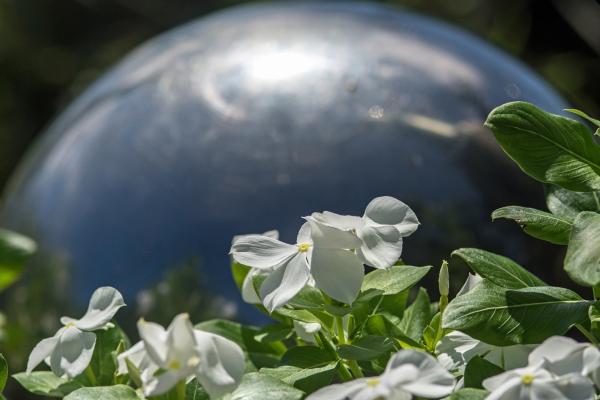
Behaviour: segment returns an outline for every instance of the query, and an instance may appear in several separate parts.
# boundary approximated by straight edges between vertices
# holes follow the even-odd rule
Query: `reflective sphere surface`
[[[405,242],[404,260],[414,264],[437,264],[458,246],[482,247],[515,257],[526,264],[539,261],[546,249],[518,234],[509,240],[507,234],[519,231],[511,225],[489,222],[490,211],[506,204],[534,204],[541,200],[542,189],[515,168],[482,125],[490,109],[510,100],[527,100],[556,113],[566,106],[556,93],[520,63],[470,35],[430,19],[371,4],[322,2],[246,6],[224,11],[177,28],[141,46],[82,95],[50,127],[19,170],[6,193],[0,222],[5,226],[33,236],[42,248],[37,263],[61,262],[69,266],[71,287],[82,300],[98,285],[110,284],[120,288],[130,300],[138,291],[163,279],[165,268],[195,259],[208,290],[237,304],[241,301],[230,275],[227,255],[232,235],[279,229],[284,240],[293,240],[305,214],[322,210],[361,215],[370,198],[392,194],[412,206],[423,226]]]

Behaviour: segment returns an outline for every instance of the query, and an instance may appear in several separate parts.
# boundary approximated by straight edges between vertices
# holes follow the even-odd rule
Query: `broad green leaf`
[[[504,372],[502,368],[479,356],[475,356],[467,363],[464,374],[464,383],[465,387],[483,389],[482,382],[486,379]]]
[[[271,342],[285,340],[291,336],[293,332],[293,328],[280,324],[275,325],[268,325],[260,329],[259,333],[255,334],[255,339],[259,342],[264,342],[262,343]]]
[[[186,384],[186,400],[211,400],[208,394],[195,378]]]
[[[325,302],[321,291],[313,287],[307,285],[293,298],[287,304],[295,308],[308,309],[320,309],[324,306]]]
[[[571,222],[567,220],[549,213],[532,208],[513,206],[508,206],[495,210],[492,214],[492,219],[504,218],[513,220],[518,223],[525,232],[534,237],[552,243],[562,245],[567,245],[572,226]]]
[[[231,268],[232,276],[237,287],[241,291],[242,286],[245,279],[250,270],[250,267],[241,264],[235,261],[231,261]]]
[[[523,102],[511,102],[498,107],[491,112],[487,119],[486,124],[492,131],[505,152],[517,163],[522,170],[537,180],[558,185],[564,188],[576,191],[587,191],[600,190],[600,148],[594,141],[591,133],[585,125],[577,121],[545,112],[531,104]]]
[[[453,393],[449,396],[442,400],[484,400],[488,396],[489,392],[485,390],[480,389],[468,388],[463,388]]]
[[[321,323],[321,320],[313,313],[307,310],[302,310],[290,309],[285,307],[281,307],[275,311],[275,313],[295,320],[307,323]]]
[[[431,305],[427,292],[424,288],[420,288],[417,296],[414,301],[405,311],[399,327],[401,331],[405,332],[408,336],[417,342],[421,340],[424,330],[431,320],[433,316]]]
[[[264,368],[260,370],[260,373],[272,376],[307,393],[311,393],[322,387],[329,385],[335,375],[337,370],[338,362],[332,362],[322,366],[311,368],[305,368],[288,365],[284,365],[277,368]]]
[[[375,335],[385,337],[391,337],[397,340],[403,347],[422,348],[420,344],[400,330],[400,328],[390,321],[389,318],[381,314],[377,314],[369,317],[364,326],[364,332],[371,335]]]
[[[593,118],[584,112],[580,110],[576,109],[565,109],[565,111],[567,111],[577,115],[582,118],[590,122],[596,126],[598,128],[595,133],[596,135],[600,135],[600,120]]]
[[[364,292],[370,289],[382,290],[384,295],[391,295],[399,293],[410,288],[420,281],[428,272],[432,267],[430,266],[418,267],[403,265],[395,265],[388,269],[377,269],[367,274],[364,279],[361,289]]]
[[[65,379],[57,377],[55,374],[49,371],[36,371],[31,373],[20,373],[13,375],[13,378],[19,382],[23,388],[34,394],[51,397],[63,397],[75,390],[76,390],[82,387],[77,381],[69,381]]]
[[[4,229],[0,229],[0,291],[4,289],[15,281],[21,275],[22,269],[25,263],[36,250],[36,244],[30,239],[24,236]]]
[[[374,359],[384,354],[393,349],[394,345],[393,341],[390,338],[386,337],[372,335],[368,335],[360,338],[354,341],[350,344],[338,346],[338,354],[342,359],[365,361]]]
[[[2,354],[0,354],[0,394],[4,390],[6,383],[8,375],[8,365],[6,361],[6,360]]]
[[[249,373],[244,376],[241,384],[231,395],[230,400],[279,400],[283,399],[290,400],[299,400],[304,397],[304,392],[297,389],[274,377],[267,374],[257,373]]]
[[[503,288],[484,279],[469,292],[452,300],[443,314],[443,328],[458,330],[489,344],[503,346],[515,344],[532,344],[539,343],[553,335],[561,335],[567,332],[571,326],[581,323],[587,319],[588,308],[593,302],[581,299],[579,295],[567,289],[549,286],[524,288],[515,290]]]
[[[116,386],[94,387],[87,387],[76,390],[64,398],[64,400],[142,400],[142,397],[139,396],[133,388],[125,385],[114,385]]]
[[[595,286],[600,284],[600,214],[592,212],[581,212],[575,220],[564,263],[565,271],[576,283],[586,286]]]
[[[335,360],[330,354],[319,347],[313,346],[297,346],[288,350],[283,356],[281,360],[281,365],[288,365],[303,368],[312,368],[328,364]]]
[[[93,372],[97,381],[93,385],[108,386],[114,384],[114,376],[117,368],[116,351],[121,343],[125,343],[126,347],[130,346],[129,340],[125,334],[117,325],[113,327],[105,330],[99,330],[95,332],[96,336],[96,342],[92,359],[89,365]],[[82,374],[78,379],[86,386],[90,386],[93,384],[87,380],[86,374]]]
[[[379,306],[379,310],[389,314],[397,318],[402,318],[404,313],[406,309],[410,291],[407,290],[394,295],[383,296],[383,299]]]
[[[266,367],[273,367],[278,363],[280,356],[286,351],[286,347],[281,341],[264,342],[260,342],[255,339],[255,336],[260,333],[260,329],[252,326],[243,325],[239,323],[225,320],[216,319],[199,323],[195,327],[198,329],[220,335],[238,344],[247,353],[248,357],[257,368]]]
[[[549,210],[554,214],[562,218],[573,222],[579,213],[583,211],[591,211],[600,213],[600,192],[575,192],[551,185],[547,186],[546,204]]]
[[[536,286],[545,286],[546,284],[540,279],[510,259],[506,257],[482,250],[473,248],[462,248],[454,251],[452,254],[457,256],[464,260],[471,269],[482,277],[501,287],[512,289],[517,289]]]

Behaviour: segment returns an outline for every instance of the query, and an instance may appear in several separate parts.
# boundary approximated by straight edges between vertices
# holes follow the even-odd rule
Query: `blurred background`
[[[132,49],[146,40],[172,28],[217,10],[247,2],[208,0],[0,0],[0,190],[4,188],[9,177],[39,134],[72,100]],[[474,0],[407,0],[380,2],[402,9],[412,11],[444,21],[468,31],[521,60],[541,75],[571,104],[593,116],[600,116],[600,18],[600,6],[595,0],[512,0],[496,1]],[[29,280],[27,285],[20,285],[1,298],[7,320],[0,343],[0,349],[11,351],[11,368],[21,369],[27,356],[26,350],[40,337],[52,332],[56,324],[56,315],[32,308],[34,304],[51,310],[62,310],[65,314],[81,308],[62,296],[47,296],[51,288],[64,288],[68,279],[66,266],[59,261],[45,267],[42,280]],[[139,314],[152,314],[154,320],[165,323],[184,306],[194,319],[214,317],[235,317],[236,307],[220,298],[212,299],[202,296],[203,278],[198,274],[197,261],[192,259],[165,274],[164,281],[138,295],[135,308],[125,312],[124,323],[128,324]],[[512,226],[515,235],[520,230]]]

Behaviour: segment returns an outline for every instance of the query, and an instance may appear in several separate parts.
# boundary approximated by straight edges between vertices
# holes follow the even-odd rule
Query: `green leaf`
[[[31,373],[20,373],[13,375],[13,378],[18,381],[21,386],[31,393],[43,396],[54,397],[63,397],[75,390],[82,388],[81,384],[75,381],[70,381],[58,377],[49,371],[36,371]]]
[[[307,285],[293,298],[288,302],[288,305],[296,308],[307,309],[321,309],[325,305],[325,301],[321,292],[321,291],[311,286]]]
[[[245,279],[251,268],[232,260],[231,265],[231,270],[234,281],[239,290],[241,291],[243,283]]]
[[[592,212],[582,212],[576,217],[564,262],[565,270],[571,279],[580,285],[589,286],[595,286],[600,284],[600,214]]]
[[[565,111],[567,111],[577,115],[582,118],[590,122],[596,126],[600,129],[600,120],[593,118],[584,112],[580,110],[574,109],[565,109]],[[598,135],[598,129],[595,134]]]
[[[420,344],[407,335],[397,326],[384,315],[380,314],[369,316],[364,326],[364,332],[371,335],[375,335],[385,337],[391,337],[398,340],[399,343],[404,347],[423,348]]]
[[[523,102],[513,102],[499,106],[491,112],[487,119],[486,124],[492,131],[505,152],[516,162],[523,171],[539,181],[555,184],[574,191],[589,191],[600,190],[600,147],[596,145],[588,128],[581,123],[564,117],[547,113],[531,104]]]
[[[486,379],[504,372],[502,368],[479,356],[475,356],[467,363],[464,374],[464,383],[465,387],[483,389],[482,382]]]
[[[399,293],[410,288],[420,281],[428,272],[432,267],[430,266],[418,267],[403,265],[395,265],[388,269],[377,269],[367,274],[364,279],[361,289],[362,292],[372,289],[382,290],[384,295],[391,295]]]
[[[542,286],[546,285],[543,281],[510,259],[506,257],[482,250],[473,248],[462,248],[454,251],[452,254],[457,256],[464,260],[471,269],[482,277],[501,287],[512,289],[518,289],[527,287]]]
[[[297,389],[274,377],[267,374],[257,373],[249,373],[244,376],[240,385],[231,395],[230,400],[279,400],[283,399],[290,400],[299,400],[304,396],[304,392]]]
[[[564,219],[568,220],[572,223],[579,213],[583,211],[591,211],[600,213],[600,192],[575,192],[555,186],[549,185],[547,188],[546,203],[549,210],[554,214]]]
[[[125,385],[114,385],[116,386],[94,387],[87,387],[76,390],[64,398],[64,400],[140,400],[142,399],[133,388]]]
[[[0,291],[4,289],[18,279],[21,274],[24,264],[36,250],[36,244],[30,239],[24,236],[4,229],[0,229]]]
[[[293,332],[293,328],[280,324],[275,325],[268,325],[260,329],[259,333],[255,334],[255,339],[259,342],[264,343],[280,341],[284,340],[290,337]]]
[[[404,315],[399,326],[400,330],[404,332],[411,338],[417,342],[421,340],[424,330],[431,320],[433,316],[431,309],[431,304],[427,292],[424,288],[420,288],[416,298],[412,304],[405,310]]]
[[[281,360],[281,365],[288,365],[303,368],[312,368],[328,364],[335,360],[330,354],[319,347],[313,346],[297,346],[288,350],[283,356]]]
[[[6,383],[8,375],[8,365],[6,361],[6,360],[2,354],[0,354],[0,393],[2,393],[3,392],[6,385]]]
[[[394,343],[390,338],[386,337],[371,335],[364,336],[352,342],[352,344],[347,344],[338,346],[338,354],[342,359],[365,361],[374,359],[388,352],[394,347]]]
[[[423,341],[426,347],[430,352],[434,353],[437,343],[441,340],[445,333],[445,331],[442,327],[442,322],[441,313],[439,312],[434,315],[434,316],[430,322],[424,330],[423,335]]]
[[[449,396],[443,400],[484,400],[488,396],[489,392],[485,390],[480,389],[468,388],[463,388],[453,393]]]
[[[130,345],[129,340],[125,334],[117,325],[113,327],[105,330],[99,330],[95,332],[96,336],[96,342],[92,359],[89,365],[93,372],[97,381],[94,385],[107,386],[114,384],[114,378],[117,367],[116,352],[120,344],[124,342],[127,348]],[[78,379],[86,386],[91,386],[91,382],[87,381],[86,375],[82,374]]]
[[[567,245],[572,226],[571,222],[567,220],[549,213],[532,208],[513,206],[508,206],[495,210],[492,214],[492,220],[500,218],[512,219],[519,224],[526,233],[536,238],[560,245]]]
[[[553,335],[562,335],[572,326],[586,320],[591,301],[581,299],[579,295],[567,289],[549,286],[524,288],[513,290],[500,287],[485,279],[469,292],[454,299],[450,302],[443,315],[443,328],[459,330],[477,339],[493,345],[532,344],[539,343]]]
[[[232,321],[217,319],[205,321],[194,326],[198,329],[220,335],[238,344],[242,348],[256,368],[269,367],[274,367],[278,362],[280,357],[286,351],[286,347],[281,341],[260,342],[254,338],[260,333],[260,329],[252,326],[244,325]]]
[[[332,362],[322,366],[311,368],[305,368],[287,365],[272,369],[266,368],[261,369],[259,373],[267,374],[276,378],[303,391],[308,394],[313,392],[322,387],[329,385],[336,373],[338,362]]]
[[[195,378],[186,384],[186,400],[211,400],[208,394]]]

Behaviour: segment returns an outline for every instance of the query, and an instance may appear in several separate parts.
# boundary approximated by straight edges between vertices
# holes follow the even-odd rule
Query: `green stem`
[[[580,324],[575,324],[576,328],[592,343],[595,345],[598,345],[598,342],[594,335],[582,325]]]
[[[98,384],[97,378],[96,377],[91,367],[88,364],[88,366],[85,370],[86,377],[87,377],[90,382],[91,385],[93,386],[97,386]]]
[[[594,300],[599,300],[600,298],[600,286],[594,286],[593,288],[593,292]]]
[[[364,377],[363,373],[356,360],[348,360],[348,365],[353,374],[355,378],[360,378]]]
[[[186,400],[186,385],[185,380],[179,381],[176,387],[176,395],[177,400]]]
[[[336,327],[337,329],[338,343],[341,345],[346,344],[345,331],[343,321],[343,317],[339,316],[335,316]]]

